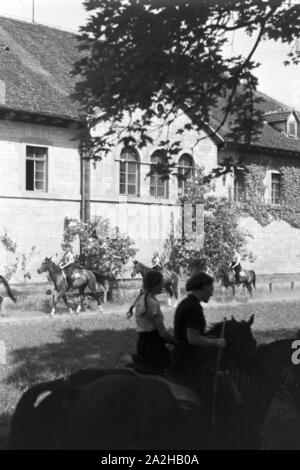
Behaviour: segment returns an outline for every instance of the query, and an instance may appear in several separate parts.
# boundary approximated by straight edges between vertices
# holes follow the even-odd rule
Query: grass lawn
[[[89,314],[76,316],[61,315],[54,319],[44,314],[40,315],[23,312],[22,318],[0,318],[1,328],[0,339],[6,342],[7,363],[0,366],[1,379],[0,384],[1,405],[0,428],[0,447],[3,445],[9,429],[9,423],[11,415],[17,402],[27,387],[41,381],[50,380],[77,370],[89,367],[122,367],[121,355],[134,351],[136,335],[133,320],[127,320],[125,314],[127,306],[114,306],[114,312],[109,315]],[[208,323],[233,315],[240,319],[245,319],[255,312],[255,321],[252,329],[258,341],[263,342],[286,337],[293,337],[300,328],[300,299],[292,298],[282,301],[278,300],[227,303],[221,304],[214,302],[206,306],[205,311]],[[273,449],[300,449],[300,420],[291,407],[275,399],[270,410],[264,429],[264,448]],[[164,308],[167,326],[172,326],[173,309]]]

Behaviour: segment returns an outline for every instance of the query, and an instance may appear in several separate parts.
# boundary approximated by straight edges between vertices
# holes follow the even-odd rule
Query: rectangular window
[[[246,196],[245,177],[245,173],[241,170],[235,170],[234,175],[234,200],[238,202],[244,201]]]
[[[289,122],[288,125],[288,136],[292,137],[296,137],[296,123],[293,122]]]
[[[26,191],[38,191],[47,192],[47,170],[48,150],[47,148],[39,147],[26,146]]]
[[[271,176],[271,204],[278,205],[280,204],[281,200],[281,175],[277,173],[272,173]]]
[[[124,195],[128,195],[137,196],[138,194],[138,164],[134,162],[135,163],[127,162],[120,162],[120,194]]]
[[[167,180],[163,180],[159,175],[155,173],[155,174],[151,175],[150,180],[150,195],[159,198],[168,198],[168,182]]]

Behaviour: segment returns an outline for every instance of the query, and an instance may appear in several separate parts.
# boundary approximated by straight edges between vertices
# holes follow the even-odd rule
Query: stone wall
[[[241,221],[241,226],[252,234],[254,238],[249,238],[248,248],[256,257],[254,263],[243,263],[243,267],[253,269],[259,274],[282,273],[300,273],[300,230],[291,226],[286,221],[274,221],[264,227],[259,224],[256,220],[251,217],[247,217]]]
[[[43,256],[61,253],[60,243],[61,244],[65,216],[80,217],[80,161],[77,149],[76,131],[72,130],[46,126],[26,124],[10,121],[0,121],[0,230],[1,236],[6,228],[9,237],[17,243],[17,250],[22,253],[29,253],[32,246],[36,247],[35,253],[28,267],[35,281],[43,278],[35,272]],[[26,159],[26,145],[48,147],[48,192],[34,191],[26,191],[25,177]],[[3,272],[3,265],[10,264],[13,257],[0,246],[0,262]],[[21,272],[14,277],[13,281],[23,281]]]

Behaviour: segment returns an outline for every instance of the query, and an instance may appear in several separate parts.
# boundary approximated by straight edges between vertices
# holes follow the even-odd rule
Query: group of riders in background
[[[237,284],[241,282],[240,275],[240,274],[242,270],[241,263],[241,257],[239,253],[235,250],[233,254],[232,260],[229,265],[229,269],[234,271],[235,275],[235,279]],[[151,269],[156,270],[163,270],[163,268],[160,257],[158,252],[156,252],[153,257],[152,262]]]

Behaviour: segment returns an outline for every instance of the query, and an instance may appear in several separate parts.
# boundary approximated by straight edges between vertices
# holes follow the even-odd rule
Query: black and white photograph
[[[0,0],[0,451],[97,451],[97,464],[133,467],[143,464],[200,464],[205,450],[300,450],[300,0]]]

